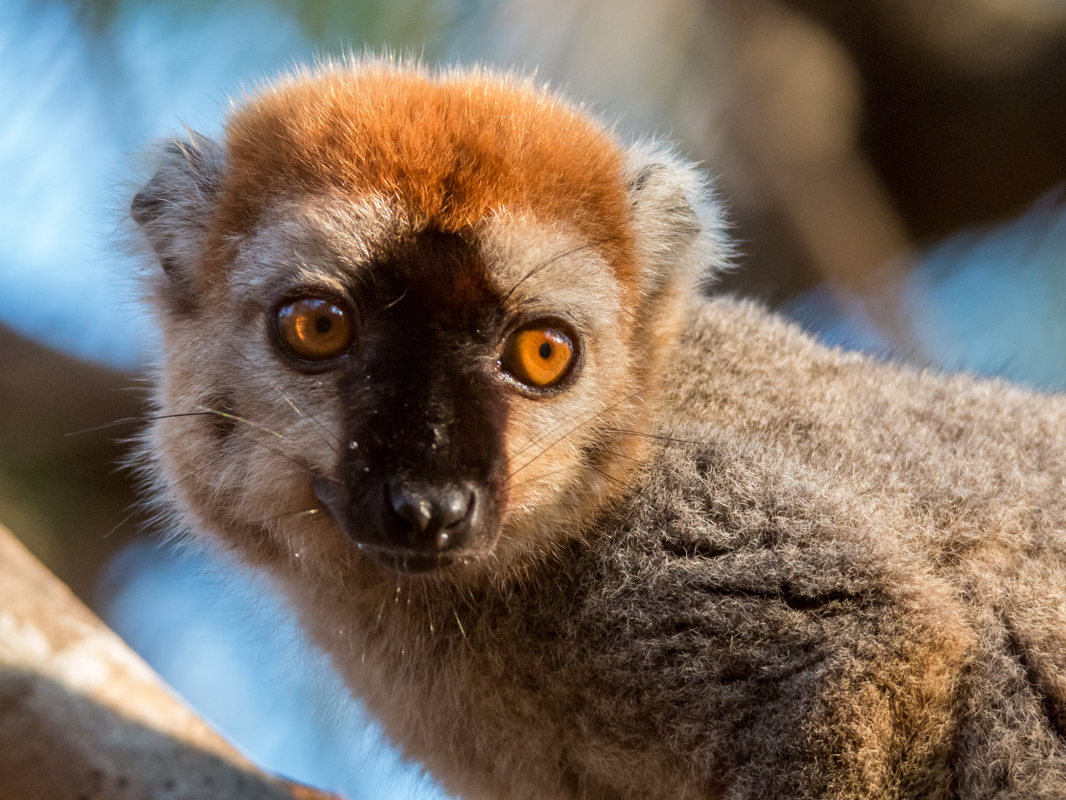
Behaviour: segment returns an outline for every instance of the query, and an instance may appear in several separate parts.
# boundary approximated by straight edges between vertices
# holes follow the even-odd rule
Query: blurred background
[[[293,65],[326,55],[391,51],[438,64],[479,61],[539,74],[615,124],[623,139],[665,135],[717,177],[738,246],[736,264],[711,290],[758,297],[833,344],[945,370],[1004,376],[1040,389],[1066,389],[1066,4],[1059,0],[320,0],[5,0],[0,6],[0,491],[0,520],[138,650],[177,690],[267,769],[355,798],[442,796],[416,766],[402,765],[319,657],[306,649],[282,606],[253,580],[205,557],[176,554],[136,509],[130,477],[117,468],[145,410],[144,378],[157,346],[137,301],[136,274],[147,267],[128,255],[125,210],[140,172],[136,155],[149,140],[188,128],[217,135],[227,99]]]

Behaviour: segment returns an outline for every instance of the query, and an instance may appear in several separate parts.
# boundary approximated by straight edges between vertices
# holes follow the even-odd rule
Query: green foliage
[[[484,4],[478,0],[266,0],[279,13],[294,20],[310,40],[324,52],[337,52],[387,49],[432,57],[446,51],[448,34],[472,12]],[[231,8],[251,7],[250,0],[40,0],[40,2],[63,2],[72,7],[76,16],[87,30],[98,36],[104,36],[119,15],[139,6],[147,6],[191,19],[227,6]]]

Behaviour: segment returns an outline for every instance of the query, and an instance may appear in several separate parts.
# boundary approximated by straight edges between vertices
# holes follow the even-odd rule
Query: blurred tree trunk
[[[162,680],[8,532],[0,527],[0,800],[238,800],[327,800],[331,795],[276,779],[257,769],[168,691]]]
[[[84,600],[91,603],[97,575],[112,554],[145,527],[144,517],[132,512],[136,501],[131,475],[118,467],[129,448],[121,441],[137,432],[146,409],[144,388],[137,376],[77,360],[29,340],[0,325],[0,516],[34,553]],[[133,420],[117,425],[111,424],[124,419]]]

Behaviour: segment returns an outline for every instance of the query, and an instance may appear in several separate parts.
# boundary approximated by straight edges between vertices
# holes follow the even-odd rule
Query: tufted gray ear
[[[174,290],[182,294],[190,288],[192,274],[199,257],[224,170],[224,152],[221,145],[190,130],[188,139],[169,139],[161,144],[154,175],[132,200],[130,208],[131,216],[144,232]]]
[[[672,287],[676,291],[694,290],[701,283],[709,280],[715,270],[724,267],[728,261],[728,249],[724,238],[721,210],[711,193],[704,176],[697,168],[661,146],[646,143],[633,146],[628,153],[629,190],[636,238],[642,261],[641,267],[642,291],[653,304],[656,296]]]

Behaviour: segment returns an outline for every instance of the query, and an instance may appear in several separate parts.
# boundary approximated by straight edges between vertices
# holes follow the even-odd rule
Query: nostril
[[[433,509],[429,500],[407,486],[390,482],[387,488],[391,507],[397,516],[417,531],[426,531],[433,519]]]
[[[439,498],[441,499],[437,508],[440,529],[447,529],[455,526],[468,518],[472,508],[472,494],[458,489],[450,489]]]
[[[387,483],[386,490],[388,503],[408,535],[410,545],[437,550],[442,550],[460,545],[462,536],[473,513],[475,504],[474,493],[467,488],[452,485],[440,486],[431,484],[407,482],[394,478]]]

